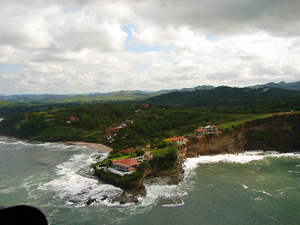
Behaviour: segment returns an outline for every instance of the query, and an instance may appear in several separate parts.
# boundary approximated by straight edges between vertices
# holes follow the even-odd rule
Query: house
[[[195,130],[194,129],[194,134],[197,136],[202,136],[206,134],[215,133],[219,132],[218,131],[218,127],[214,125],[211,125],[207,126],[203,127],[203,126],[197,128],[199,129]]]
[[[118,131],[124,127],[113,127],[115,128],[110,128],[109,130],[111,135],[115,136],[120,132]]]
[[[203,136],[205,134],[205,130],[201,129],[196,129],[198,130],[194,130],[194,134],[197,136]]]
[[[136,149],[134,148],[128,148],[124,150],[119,150],[119,153],[123,153],[128,152],[135,153],[136,151]]]
[[[126,125],[132,123],[134,123],[134,120],[125,120],[124,122]]]
[[[112,135],[110,134],[106,135],[104,135],[104,138],[107,140],[112,140]]]
[[[183,143],[184,141],[184,137],[183,136],[179,137],[175,137],[174,135],[174,137],[166,139],[166,140],[170,140],[171,141],[180,144],[178,143]]]
[[[151,160],[153,159],[153,155],[151,154],[145,154],[144,157],[145,162],[146,161]]]
[[[112,164],[115,170],[116,169],[117,169],[125,171],[132,171],[136,170],[135,166],[137,166],[141,163],[133,159],[127,159],[121,158],[123,159],[116,160],[112,160]]]
[[[218,132],[218,127],[214,125],[208,125],[210,126],[206,126],[205,129],[206,133],[214,133]]]
[[[142,110],[138,109],[134,111],[137,113],[141,111]]]
[[[79,118],[75,117],[69,117],[69,121],[68,119],[67,123],[70,123],[75,120],[79,120]]]
[[[123,128],[121,127],[114,127],[109,129],[112,131],[117,131],[117,132],[121,129]]]
[[[109,139],[113,138],[112,137],[112,135],[110,134],[106,135],[104,135],[104,138]]]
[[[129,124],[133,123],[135,121],[133,120],[124,120],[126,121],[122,121],[120,124],[120,127],[124,127],[128,125]]]

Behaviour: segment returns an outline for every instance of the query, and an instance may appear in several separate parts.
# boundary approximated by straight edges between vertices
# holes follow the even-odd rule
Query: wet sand
[[[102,144],[93,143],[83,142],[67,142],[67,144],[69,144],[81,146],[86,146],[88,147],[96,150],[100,153],[104,153],[112,151],[112,148],[109,147]]]

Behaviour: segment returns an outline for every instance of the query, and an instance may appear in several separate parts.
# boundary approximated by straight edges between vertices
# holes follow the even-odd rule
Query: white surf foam
[[[148,206],[157,203],[162,200],[165,199],[172,199],[176,198],[180,199],[187,194],[183,185],[168,185],[164,179],[160,178],[153,178],[155,179],[151,179],[147,180],[143,183],[145,187],[147,192],[147,196],[144,197],[141,206]],[[168,204],[164,206],[178,206],[184,204],[182,200],[180,204]]]
[[[13,138],[8,138],[7,142],[2,140],[1,139],[0,144],[11,146],[24,146],[37,147],[41,147],[51,149],[55,149],[59,150],[61,149],[78,150],[82,149],[83,150],[90,150],[94,152],[97,152],[93,149],[90,149],[86,146],[81,146],[73,145],[57,142],[31,142],[24,140],[20,140]]]
[[[182,200],[182,202],[178,204],[165,204],[161,206],[165,207],[174,207],[183,206],[185,204]]]
[[[274,151],[270,152],[256,151],[249,151],[247,152],[235,154],[223,154],[208,156],[201,156],[194,158],[187,158],[183,165],[186,172],[193,170],[199,166],[201,164],[210,164],[222,162],[227,163],[233,163],[246,164],[252,161],[256,161],[264,159],[266,157],[287,157],[300,158],[300,154],[294,153],[279,153]]]
[[[55,170],[56,174],[60,177],[51,181],[40,186],[39,189],[47,190],[51,189],[56,192],[55,198],[58,198],[64,201],[66,205],[71,205],[75,204],[75,207],[79,207],[86,206],[86,202],[90,199],[95,199],[95,201],[102,202],[102,204],[109,204],[109,201],[100,201],[104,197],[111,199],[123,193],[121,189],[108,184],[100,184],[97,179],[95,179],[79,175],[77,172],[83,167],[89,167],[89,165],[95,162],[94,155],[92,154],[81,154],[79,155],[74,155],[66,162],[57,165]]]
[[[209,156],[201,156],[194,158],[189,158],[185,161],[184,166],[185,170],[192,170],[196,168],[201,164],[210,164],[222,162],[227,163],[236,163],[245,164],[250,162],[254,160],[260,160],[264,158],[264,156],[260,154],[262,153],[260,152],[246,152],[248,153],[232,154],[224,154]]]

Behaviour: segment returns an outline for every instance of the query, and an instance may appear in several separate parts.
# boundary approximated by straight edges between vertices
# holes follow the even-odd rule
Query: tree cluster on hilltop
[[[163,104],[175,106],[179,107],[194,108],[210,108],[219,109],[224,112],[225,111],[234,110],[239,111],[244,113],[253,109],[262,112],[266,112],[266,106],[270,106],[278,101],[287,101],[284,99],[293,98],[299,102],[299,91],[288,90],[276,88],[262,88],[258,89],[242,88],[230,88],[232,87],[221,86],[214,89],[188,92],[173,92],[147,99],[148,102],[155,104]],[[282,107],[278,108],[282,110]]]

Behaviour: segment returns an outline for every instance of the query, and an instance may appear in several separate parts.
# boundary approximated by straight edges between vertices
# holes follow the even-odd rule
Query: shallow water
[[[109,200],[123,192],[120,188],[100,182],[91,175],[88,167],[95,159],[99,153],[89,148],[57,143],[31,143],[13,138],[0,137],[0,205],[8,207],[13,205],[26,204],[38,207],[44,212],[50,224],[164,224],[168,223],[177,224],[300,224],[300,154],[278,154],[274,152],[266,152],[258,151],[239,154],[209,156],[187,159],[184,164],[185,178],[179,185],[167,185],[165,180],[158,178],[144,181],[148,196],[139,198],[140,202],[135,204],[120,205]],[[99,200],[91,205],[87,205],[86,201],[91,198]],[[104,196],[108,196],[105,200],[101,200]]]

